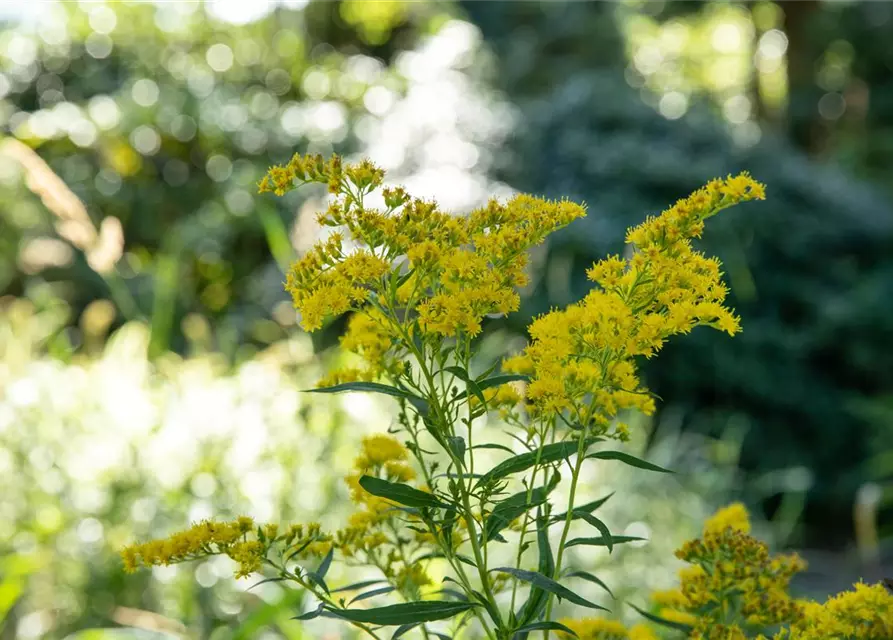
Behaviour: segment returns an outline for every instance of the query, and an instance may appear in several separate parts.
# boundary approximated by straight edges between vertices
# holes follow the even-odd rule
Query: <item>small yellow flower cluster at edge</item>
[[[676,555],[690,564],[680,572],[680,588],[651,594],[661,618],[693,626],[690,639],[744,640],[750,638],[781,640],[883,640],[893,638],[893,596],[881,585],[855,584],[854,589],[829,598],[825,603],[793,599],[788,591],[791,577],[805,568],[805,562],[795,554],[771,556],[765,544],[749,535],[750,523],[746,508],[738,502],[718,511],[705,524],[702,537],[686,542]],[[753,629],[780,628],[771,636],[760,635]]]

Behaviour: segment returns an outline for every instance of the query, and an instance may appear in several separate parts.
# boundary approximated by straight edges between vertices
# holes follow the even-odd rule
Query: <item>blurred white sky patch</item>
[[[146,0],[158,5],[204,5],[207,13],[216,19],[234,24],[246,24],[263,18],[278,6],[295,9],[303,8],[309,0],[207,0],[200,2],[193,0]],[[38,19],[48,6],[58,4],[60,0],[42,0],[38,2],[31,2],[24,0],[3,0],[0,4],[0,21],[28,21]],[[95,3],[102,5],[102,1]]]
[[[491,196],[504,197],[510,194],[510,188],[490,180],[490,150],[500,144],[510,132],[515,120],[513,108],[504,98],[487,86],[480,68],[486,68],[486,55],[479,29],[470,23],[454,20],[444,25],[437,33],[424,40],[416,49],[399,53],[395,67],[407,82],[406,94],[400,99],[379,86],[369,89],[363,99],[372,114],[379,115],[360,127],[360,134],[367,146],[362,153],[390,172],[388,181],[401,183],[415,196],[435,199],[446,210],[465,211],[483,203]]]

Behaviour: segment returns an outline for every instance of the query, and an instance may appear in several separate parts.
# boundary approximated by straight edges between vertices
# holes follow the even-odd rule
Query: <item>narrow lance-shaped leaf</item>
[[[504,451],[513,455],[516,453],[511,449],[504,445],[493,443],[483,443],[485,444],[475,445],[471,449],[496,449]]]
[[[520,492],[496,504],[485,524],[484,541],[492,540],[497,534],[514,520],[533,508],[543,504],[546,500],[549,494],[556,486],[560,477],[556,473],[548,484],[530,491],[528,500],[528,490]]]
[[[369,580],[348,585],[332,590],[332,593],[335,593],[347,591],[358,590],[370,586],[384,582],[384,580]]]
[[[480,380],[475,381],[477,389],[481,391],[515,381],[529,381],[529,376],[522,374],[503,374]],[[467,396],[467,392],[462,392],[457,397],[457,399],[462,399]]]
[[[334,549],[334,545],[332,545],[320,565],[315,574],[321,579],[325,577],[331,565],[333,557]]]
[[[613,492],[604,497],[576,507],[574,506],[572,518],[576,519],[579,517],[578,513],[591,513],[596,510],[609,500],[614,494]],[[551,522],[557,522],[564,521],[567,516],[567,512],[563,512],[552,517]]]
[[[648,612],[628,602],[629,605],[645,618],[662,626],[683,632],[687,636],[693,630],[693,626],[678,622],[669,620]]]
[[[607,610],[606,608],[591,602],[571,591],[556,581],[537,572],[507,567],[499,567],[492,570],[497,572],[506,573],[512,575],[519,579],[538,587],[568,601],[585,607],[594,609]]]
[[[633,536],[627,536],[622,535],[618,536],[610,536],[610,541],[603,536],[597,537],[590,537],[576,538],[572,539],[566,543],[565,548],[582,545],[587,546],[612,546],[618,544],[644,540],[644,538]]]
[[[421,623],[416,622],[402,625],[397,629],[396,629],[390,640],[396,640],[404,635],[416,627]]]
[[[641,459],[628,453],[617,451],[607,450],[609,451],[600,451],[594,452],[586,456],[588,458],[606,460],[616,460],[637,468],[664,473],[673,473],[672,471]]]
[[[348,621],[387,626],[395,626],[447,619],[471,609],[474,605],[470,603],[435,601],[419,601],[369,609],[358,609],[354,610],[327,608],[328,612],[334,616]]]
[[[579,637],[575,631],[560,623],[553,621],[542,621],[528,624],[516,630],[516,633],[525,633],[540,630],[548,630],[561,631],[574,637],[577,638]]]
[[[271,577],[262,580],[252,585],[246,590],[249,591],[263,584],[274,582],[279,582],[287,580],[289,578],[281,577]]]
[[[549,525],[547,516],[538,507],[537,517],[538,570],[542,575],[550,576],[554,574],[555,570],[554,560],[548,536],[548,529]],[[545,609],[547,598],[546,591],[534,585],[531,589],[527,600],[521,607],[517,615],[519,623],[523,625],[537,619]],[[522,633],[522,637],[527,635]]]
[[[457,399],[463,399],[467,396],[469,392],[476,396],[482,405],[486,405],[486,400],[478,384],[472,379],[464,368],[459,366],[450,366],[443,369],[462,380],[466,385],[466,391],[457,397]]]
[[[523,471],[535,465],[538,460],[540,464],[546,464],[569,458],[577,452],[579,444],[576,440],[545,445],[540,451],[533,451],[517,455],[502,462],[481,477],[477,482],[477,486],[486,486],[495,481],[515,473]],[[584,442],[583,451],[594,442],[601,438],[591,438]]]
[[[293,620],[304,621],[311,620],[317,617],[322,613],[324,605],[321,602],[317,608],[291,618]]]
[[[435,496],[402,483],[396,483],[363,474],[359,481],[360,486],[372,495],[388,499],[403,505],[411,507],[453,508],[442,502]]]
[[[464,460],[466,448],[465,440],[460,436],[452,436],[447,438],[450,449],[458,461],[462,464],[464,464]]]
[[[411,403],[422,415],[427,415],[429,407],[426,400],[404,389],[374,382],[368,382],[356,381],[325,387],[305,390],[306,392],[319,393],[337,393],[353,391],[370,392],[379,393],[405,399]]]
[[[602,536],[606,541],[606,545],[609,551],[609,553],[613,551],[613,537],[609,529],[605,523],[595,516],[586,512],[580,512],[577,514],[579,518],[584,520],[589,524],[597,528],[602,535]]]
[[[593,583],[601,587],[613,598],[616,598],[610,588],[600,579],[591,573],[584,571],[575,571],[567,574],[567,577],[578,577]]]
[[[353,598],[348,604],[351,604],[375,597],[380,595],[384,595],[395,591],[395,587],[391,586],[387,586],[370,591],[359,595]]]

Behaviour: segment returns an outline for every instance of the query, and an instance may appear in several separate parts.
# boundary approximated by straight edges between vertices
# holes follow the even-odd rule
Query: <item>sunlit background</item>
[[[715,176],[746,169],[768,184],[768,201],[723,215],[704,240],[722,258],[745,332],[734,340],[695,331],[646,368],[649,385],[665,400],[654,421],[637,420],[631,449],[680,472],[670,481],[610,467],[584,480],[591,497],[619,489],[629,498],[605,505],[611,529],[650,538],[647,544],[575,560],[614,586],[616,616],[633,619],[622,601],[643,602],[649,589],[669,587],[677,566],[671,552],[716,506],[737,498],[749,504],[764,538],[804,553],[812,567],[796,589],[814,596],[893,573],[893,107],[893,2],[527,2],[243,1],[130,3],[5,1],[0,9],[0,638],[347,638],[333,621],[294,622],[302,595],[233,579],[228,559],[126,576],[114,551],[127,542],[168,533],[200,518],[248,513],[260,520],[343,522],[347,491],[341,479],[356,451],[358,434],[387,429],[395,407],[364,396],[308,397],[300,393],[336,361],[343,319],[311,337],[301,332],[282,284],[284,271],[320,234],[313,215],[326,199],[322,190],[305,189],[280,200],[254,193],[261,174],[296,151],[367,156],[389,171],[389,179],[458,213],[519,190],[586,201],[590,215],[535,254],[520,314],[493,322],[480,356],[489,363],[520,347],[530,316],[583,297],[588,264],[622,245],[623,230]]]

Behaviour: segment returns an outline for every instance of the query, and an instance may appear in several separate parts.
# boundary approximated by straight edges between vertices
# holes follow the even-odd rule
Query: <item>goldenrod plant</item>
[[[318,603],[297,617],[303,621],[320,616],[341,619],[377,639],[413,633],[425,638],[473,637],[506,640],[557,631],[575,637],[652,637],[644,626],[610,636],[621,627],[612,621],[555,619],[556,600],[598,611],[608,607],[581,596],[575,586],[586,580],[610,592],[598,577],[568,564],[571,547],[612,548],[641,538],[613,534],[595,512],[610,496],[578,505],[577,491],[583,465],[620,463],[660,473],[667,470],[610,446],[630,436],[622,417],[628,411],[654,412],[655,400],[637,376],[637,359],[655,357],[668,339],[703,325],[734,335],[740,330],[738,319],[724,304],[727,292],[717,260],[693,249],[707,219],[732,205],[764,197],[764,187],[746,174],[716,180],[628,232],[626,256],[609,256],[586,272],[595,285],[584,299],[536,318],[529,327],[530,342],[522,352],[488,368],[474,356],[486,317],[517,311],[520,288],[527,283],[528,250],[585,214],[583,204],[518,195],[503,203],[493,200],[466,216],[447,214],[433,202],[411,197],[402,187],[383,187],[384,172],[368,161],[347,165],[339,157],[295,156],[286,165],[273,167],[258,188],[281,196],[305,183],[324,183],[333,198],[317,221],[333,230],[290,268],[286,283],[305,330],[314,332],[335,316],[352,313],[341,346],[357,354],[361,363],[330,373],[314,391],[319,393],[368,392],[393,396],[400,410],[392,429],[364,439],[347,483],[357,510],[339,531],[325,531],[317,524],[259,525],[246,516],[231,522],[204,521],[170,538],[127,547],[122,554],[128,571],[224,553],[236,562],[238,577],[257,573],[311,592]],[[331,563],[375,569],[376,578],[342,586],[327,584]],[[499,420],[515,442],[514,449],[496,441],[486,423]],[[393,597],[396,603],[369,607],[374,597]],[[370,206],[370,196],[378,191],[384,206]],[[491,467],[482,464],[495,453],[504,459]],[[434,584],[434,567],[446,577]]]
[[[771,555],[764,543],[751,536],[749,516],[743,505],[737,503],[721,509],[705,523],[702,537],[686,542],[675,554],[689,565],[680,571],[679,588],[651,594],[657,612],[643,614],[663,627],[677,631],[674,637],[686,637],[698,640],[746,640],[888,640],[893,637],[893,594],[882,585],[855,584],[852,590],[830,597],[823,603],[793,598],[788,591],[791,578],[807,566],[797,554]]]

